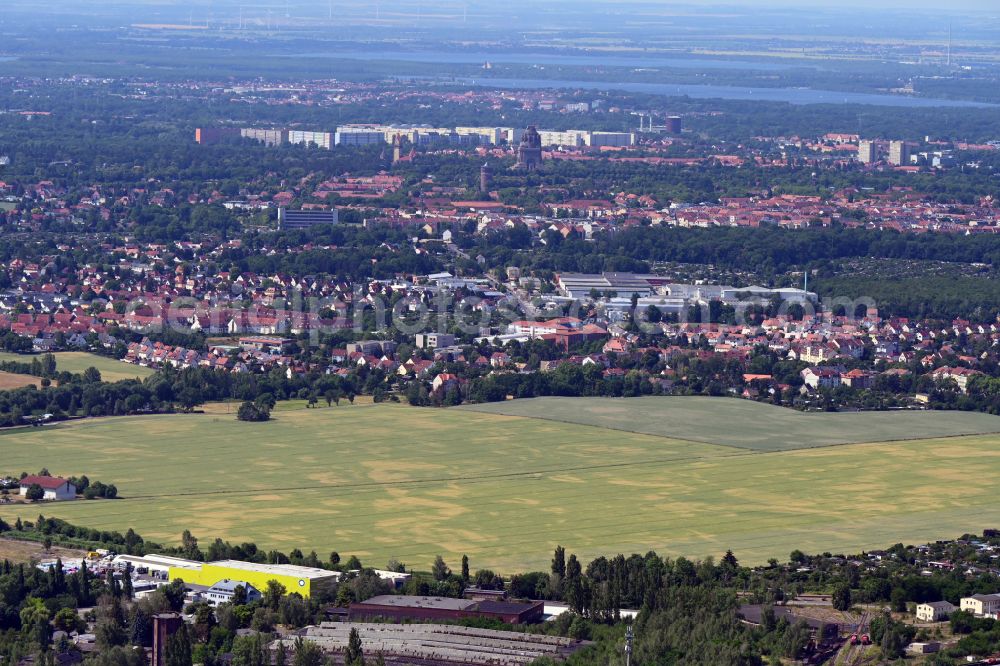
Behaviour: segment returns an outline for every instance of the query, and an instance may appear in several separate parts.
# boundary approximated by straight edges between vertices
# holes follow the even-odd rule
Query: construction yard
[[[55,475],[86,475],[116,483],[121,500],[0,506],[0,516],[8,522],[45,515],[100,529],[134,529],[149,539],[177,544],[187,528],[205,543],[217,537],[237,542],[254,541],[265,548],[355,554],[371,566],[384,566],[390,557],[417,568],[428,568],[437,553],[453,566],[467,553],[474,568],[487,567],[502,573],[548,568],[552,548],[559,543],[585,560],[601,554],[657,551],[666,555],[719,556],[730,548],[746,564],[786,558],[792,549],[845,552],[952,537],[1000,523],[1000,510],[991,489],[1000,478],[1000,435],[990,434],[952,436],[939,424],[948,421],[958,432],[990,428],[999,419],[978,414],[938,413],[937,438],[885,442],[811,446],[807,431],[800,449],[771,451],[736,446],[732,441],[742,427],[753,433],[769,427],[776,443],[791,441],[784,421],[747,422],[744,402],[720,398],[703,406],[714,415],[700,432],[717,443],[467,409],[424,409],[388,404],[277,411],[269,423],[244,423],[225,413],[91,419],[0,433],[0,475],[47,468]],[[817,420],[815,437],[829,437],[837,428]],[[893,413],[894,427],[921,414]],[[576,414],[593,420],[593,405],[581,404]],[[663,431],[688,434],[683,421]],[[914,420],[914,435],[930,424]],[[831,415],[848,421],[870,415]],[[792,415],[788,418],[819,419],[825,415]]]

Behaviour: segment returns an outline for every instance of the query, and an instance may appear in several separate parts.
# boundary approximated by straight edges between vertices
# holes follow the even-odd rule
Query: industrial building
[[[246,562],[234,560],[225,560],[209,563],[194,563],[195,567],[188,565],[169,568],[169,581],[180,579],[186,583],[211,588],[222,581],[235,581],[248,584],[259,590],[266,590],[269,582],[273,580],[283,585],[288,593],[295,592],[306,598],[318,592],[332,588],[339,579],[341,573],[322,569],[284,564],[276,565]]]
[[[587,298],[593,290],[603,295],[608,292],[614,292],[617,296],[630,297],[633,293],[641,297],[650,295],[653,291],[653,282],[658,276],[631,274],[633,273],[612,273],[592,274],[564,273],[558,275],[557,282],[562,293],[570,298]]]
[[[124,570],[129,567],[134,571],[141,574],[147,574],[156,577],[168,578],[171,570],[197,570],[202,566],[201,562],[175,557],[153,554],[143,556],[131,555],[116,555],[112,561],[112,565],[119,570]]]
[[[397,624],[377,623],[325,622],[317,626],[306,627],[303,632],[306,639],[314,643],[335,660],[346,651],[352,631],[356,631],[361,641],[364,654],[382,654],[387,664],[424,664],[438,666],[527,666],[544,657],[561,663],[589,643],[569,638],[541,634],[483,629],[451,624]],[[289,651],[294,650],[295,637],[287,636],[272,643],[270,647],[274,651],[280,642]]]
[[[657,295],[638,297],[634,307],[640,312],[644,312],[655,306],[661,313],[679,315],[687,311],[691,303],[687,300],[682,298]],[[605,301],[605,310],[608,314],[615,313],[625,314],[632,311],[632,297],[613,297]]]
[[[816,302],[818,298],[817,293],[795,288],[767,288],[758,286],[738,287],[726,285],[679,284],[671,283],[662,286],[660,291],[672,297],[702,302],[713,300],[718,300],[728,304],[733,304],[753,300],[768,300],[775,299],[792,303]]]
[[[472,618],[494,619],[511,624],[524,624],[543,620],[544,602],[479,601],[475,600],[422,596],[394,595],[380,595],[362,602],[350,604],[348,616],[352,621],[381,618],[399,621],[416,620],[458,620]]]
[[[669,283],[666,278],[654,275],[626,273],[610,273],[594,274],[564,273],[557,276],[557,282],[560,292],[567,297],[578,299],[588,298],[594,291],[603,296],[610,293],[619,298],[630,298],[634,293],[642,300],[655,294],[670,297],[671,303],[662,303],[671,310],[676,309],[680,301],[695,302],[704,302],[716,300],[731,304],[758,299],[767,300],[776,299],[792,303],[817,302],[817,293],[795,288],[768,288],[757,286],[737,287],[726,285],[687,284]],[[648,304],[661,305],[654,301]]]
[[[327,224],[336,224],[339,220],[337,208],[326,210],[292,210],[281,207],[278,211],[278,218],[279,226],[282,230],[297,229],[303,229],[318,225]]]

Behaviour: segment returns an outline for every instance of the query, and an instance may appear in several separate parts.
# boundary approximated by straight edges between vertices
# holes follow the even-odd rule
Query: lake
[[[408,51],[336,51],[330,51],[278,56],[294,58],[322,58],[379,61],[393,60],[441,64],[481,64],[486,62],[511,64],[634,67],[668,67],[698,69],[779,71],[796,68],[818,69],[818,64],[803,62],[769,62],[740,59],[714,59],[637,53],[633,55],[577,54],[500,52],[474,52],[470,51],[450,52]]]
[[[772,88],[690,84],[648,83],[524,79],[407,76],[393,78],[420,80],[427,79],[464,85],[514,89],[581,89],[605,91],[613,90],[670,96],[686,96],[691,98],[783,102],[801,105],[810,104],[855,104],[904,107],[947,107],[994,108],[999,105],[994,104],[957,100],[936,99],[877,93],[859,93],[801,88]]]

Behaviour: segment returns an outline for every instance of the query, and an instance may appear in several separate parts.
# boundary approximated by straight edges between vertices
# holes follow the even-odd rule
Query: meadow
[[[781,451],[844,444],[979,434],[1000,433],[1000,417],[979,413],[932,411],[892,411],[847,413],[803,412],[747,400],[691,396],[687,397],[648,397],[621,399],[548,397],[464,406],[459,409],[573,423],[763,451]]]
[[[980,435],[833,446],[770,452],[577,424],[456,409],[424,409],[382,404],[283,411],[267,424],[243,423],[224,413],[93,419],[0,433],[0,474],[48,468],[55,475],[80,475],[116,484],[123,499],[0,506],[0,517],[34,519],[39,513],[102,529],[134,529],[152,539],[176,544],[186,528],[202,540],[254,541],[266,548],[316,550],[324,559],[332,549],[380,567],[391,557],[425,570],[439,553],[454,567],[468,553],[473,568],[487,567],[506,573],[545,568],[557,543],[586,559],[602,554],[656,551],[670,555],[719,556],[729,548],[748,564],[786,558],[792,549],[843,552],[950,537],[1000,524],[1000,509],[991,490],[1000,478],[1000,435]],[[714,412],[718,421],[735,425],[742,416],[726,412],[739,401],[719,399]]]
[[[103,380],[111,382],[129,379],[142,379],[153,374],[153,369],[125,363],[115,359],[86,352],[55,352],[56,364],[57,371],[65,371],[76,374],[84,372],[88,367],[95,367],[100,371]],[[25,363],[30,363],[33,358],[40,357],[40,354],[31,355],[0,352],[0,361],[11,361]]]

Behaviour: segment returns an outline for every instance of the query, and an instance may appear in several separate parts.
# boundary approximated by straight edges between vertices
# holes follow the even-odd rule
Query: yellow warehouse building
[[[191,562],[185,566],[170,567],[168,574],[170,582],[181,578],[185,583],[209,587],[225,579],[248,583],[262,593],[266,591],[268,583],[273,580],[283,585],[288,594],[295,592],[306,598],[336,584],[340,574],[336,572],[315,568],[281,564],[282,565],[261,564],[231,560],[225,560],[208,563]]]

